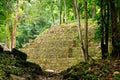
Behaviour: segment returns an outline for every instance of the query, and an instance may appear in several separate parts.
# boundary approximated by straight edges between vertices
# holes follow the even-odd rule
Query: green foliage
[[[101,39],[101,31],[99,26],[95,31],[94,38],[95,41],[100,41]]]
[[[12,0],[0,0],[0,42],[4,42],[5,44],[6,40],[6,24],[10,23],[9,22],[9,18],[12,17],[10,15],[12,11],[12,7],[14,3],[14,1]],[[8,32],[9,32],[9,31],[8,30]]]
[[[17,32],[18,30],[17,39],[17,48],[20,48],[26,43],[30,41],[28,40],[35,39],[37,36],[38,35],[46,29],[49,28],[50,24],[47,23],[43,20],[45,19],[39,19],[34,22],[30,24],[24,24],[19,27],[18,26]]]
[[[17,48],[23,47],[22,46],[22,45],[30,41],[28,40],[33,39],[39,34],[46,29],[52,25],[53,25],[53,23],[52,19],[54,18],[54,24],[58,24],[59,22],[59,2],[56,0],[26,0],[23,0],[19,1],[19,8],[18,19],[19,19],[17,31]],[[16,0],[1,0],[0,3],[0,26],[3,26],[1,27],[0,28],[0,40],[1,42],[5,42],[6,39],[5,34],[6,33],[5,29],[5,25],[10,23],[11,21],[12,23],[12,28],[14,25],[14,20],[16,8],[15,7]],[[66,0],[67,11],[67,22],[73,22],[74,20],[74,9],[73,0]],[[84,11],[83,0],[78,0],[78,9],[79,7],[82,14],[82,18],[84,15]],[[95,1],[93,0],[92,1],[88,1],[88,5],[89,15],[90,17],[92,14],[92,8],[91,4],[95,3]],[[64,5],[62,7],[62,16],[64,16]],[[64,0],[63,2],[62,0],[62,4],[64,4]],[[6,31],[9,32],[9,29]],[[8,37],[10,38],[10,34]],[[53,14],[53,18],[52,16]]]
[[[4,1],[0,1],[0,25],[3,24],[6,19],[7,15],[7,12],[5,11],[7,11],[3,2]]]
[[[49,9],[51,5],[55,4],[48,0],[44,1],[30,1],[30,3],[26,2],[21,2],[20,4],[20,8],[19,17],[20,15],[19,21],[19,25],[17,29],[17,48],[20,48],[26,43],[30,41],[28,40],[35,39],[37,36],[38,35],[46,29],[50,27],[52,23],[51,19],[50,15],[51,16],[50,9]],[[49,6],[48,3],[48,2],[51,2]],[[54,6],[55,8],[57,7],[55,6]],[[56,14],[56,12],[53,13]],[[54,0],[53,2],[55,2]],[[50,14],[48,14],[49,12]],[[25,3],[27,4],[24,4]]]
[[[1,25],[0,28],[0,42],[5,42],[6,41],[6,37],[5,34],[6,36],[6,31],[4,30],[6,30],[4,25]]]
[[[120,74],[116,74],[118,75],[114,75],[113,78],[115,80],[119,80],[120,78]]]

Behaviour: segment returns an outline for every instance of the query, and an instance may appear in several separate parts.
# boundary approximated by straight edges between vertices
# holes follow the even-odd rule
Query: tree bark
[[[117,28],[118,27],[117,24],[117,14],[114,1],[112,0],[110,0],[111,16],[111,20],[112,32],[112,46],[113,48],[111,56],[114,58],[112,59],[120,59],[120,46],[119,42],[120,42],[119,32]]]
[[[67,20],[67,11],[66,0],[64,0],[64,21],[66,24]]]
[[[12,22],[11,20],[9,29],[10,31],[10,50],[12,50],[13,42],[13,31]]]
[[[102,0],[101,0],[101,4],[99,5],[101,5],[101,9],[100,13],[101,17],[101,47],[102,59],[107,59],[108,55],[108,44],[109,30],[109,3]]]
[[[8,31],[9,33],[8,29],[9,31],[8,27],[8,23],[6,23],[6,47],[9,47],[9,34]]]
[[[51,12],[52,22],[53,26],[55,23],[53,11],[53,4],[51,4]]]
[[[14,23],[13,32],[13,39],[11,47],[12,49],[16,47],[16,31],[18,19],[18,2],[20,1],[17,0],[16,3],[16,11]]]
[[[92,19],[94,19],[96,15],[96,4],[94,2],[93,7]]]
[[[77,16],[76,9],[76,5],[74,1],[73,0],[73,5],[74,15],[74,19],[77,20]]]
[[[87,2],[88,1],[84,0],[84,4],[85,14],[85,57],[87,61],[89,57],[88,56],[88,16],[87,12],[88,14],[87,6]]]
[[[119,14],[119,24],[120,22],[120,9],[119,12],[118,16]]]
[[[101,5],[100,3],[101,8],[100,12],[101,20],[101,25],[100,30],[101,28],[100,32],[101,30],[101,47],[102,59],[106,59],[105,53],[105,49],[104,38],[104,13],[103,0],[101,0]]]
[[[62,0],[59,0],[59,7],[60,11],[59,15],[60,19],[60,25],[62,22]]]
[[[106,9],[105,7],[106,11],[105,9],[106,13],[105,12],[106,16],[105,14],[106,18],[105,21],[106,19],[105,28],[105,55],[107,60],[108,54],[108,45],[109,33],[109,26],[110,28],[109,23],[109,2],[106,2]]]
[[[82,31],[80,27],[81,27],[80,21],[80,17],[77,6],[77,2],[78,1],[74,0],[75,8],[75,9],[77,16],[78,29],[79,39],[80,39],[81,49],[82,49],[85,61],[87,61],[85,51],[84,45],[82,37]]]

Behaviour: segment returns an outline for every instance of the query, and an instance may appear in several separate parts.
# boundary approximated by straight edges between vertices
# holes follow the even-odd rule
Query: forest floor
[[[49,75],[42,77],[42,79],[40,80],[120,80],[120,61],[118,60],[94,60],[96,61],[82,62],[81,62],[73,66],[72,66],[66,70],[63,71],[59,73],[48,73],[50,72],[46,73]]]
[[[39,76],[42,77],[37,80],[120,80],[120,60],[93,60],[95,61],[81,62],[77,64],[72,66],[66,70],[63,71],[59,73],[49,72],[48,71],[46,76],[41,76],[43,77]]]
[[[66,70],[63,71],[59,73],[48,73],[48,75],[43,77],[41,80],[120,80],[120,61],[118,60],[94,60],[96,61],[82,62],[81,62],[73,66],[72,66]]]
[[[115,61],[111,60],[95,60],[97,61],[83,62],[79,62],[81,63],[74,65],[76,66],[73,66],[62,72],[61,72],[63,76],[63,80],[120,80],[120,61],[118,60]]]

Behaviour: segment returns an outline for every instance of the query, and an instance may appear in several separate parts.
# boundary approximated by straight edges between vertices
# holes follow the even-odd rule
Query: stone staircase
[[[48,69],[55,70],[53,71],[59,72],[77,63],[78,62],[83,61],[83,57],[82,52],[80,46],[79,44],[78,46],[78,42],[77,38],[78,34],[77,26],[74,24],[62,24],[64,25],[55,26],[45,31],[40,35],[33,41],[29,42],[31,43],[26,44],[24,48],[20,49],[24,52],[27,53],[28,57],[28,61],[34,62],[38,64],[44,69]]]

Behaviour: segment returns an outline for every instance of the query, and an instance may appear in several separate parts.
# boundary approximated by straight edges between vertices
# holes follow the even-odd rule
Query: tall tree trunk
[[[77,20],[77,16],[76,9],[76,5],[74,1],[73,0],[73,5],[74,15],[74,19]]]
[[[120,9],[118,14],[119,18],[119,24],[120,22]]]
[[[60,21],[60,25],[62,22],[62,0],[59,0],[59,7],[60,11],[59,15]]]
[[[9,29],[10,31],[10,50],[12,50],[13,42],[13,27],[12,22],[11,20]]]
[[[120,27],[120,1],[118,0],[116,1],[117,11],[117,19]]]
[[[100,13],[101,17],[101,49],[102,55],[102,59],[107,59],[108,55],[108,37],[109,33],[108,35],[109,31],[109,4],[106,0],[106,2],[102,0],[101,0],[101,4],[99,5],[101,5],[101,9]]]
[[[12,48],[15,48],[16,46],[16,31],[18,19],[18,2],[20,1],[17,0],[16,3],[16,13],[14,23],[13,33],[13,37]]]
[[[87,6],[87,2],[88,1],[84,0],[84,4],[85,12],[85,57],[87,61],[89,57],[88,56],[88,13]]]
[[[9,31],[8,27],[8,23],[6,23],[6,46],[8,49],[9,45],[9,34],[8,31],[9,33],[8,29]]]
[[[53,11],[53,4],[51,4],[51,12],[52,22],[53,26],[55,23]]]
[[[101,29],[100,27],[101,31],[100,29],[101,33],[101,47],[102,59],[106,59],[104,48],[105,48],[104,39],[104,13],[103,0],[101,0],[101,5],[100,3],[101,8],[100,12],[101,20]]]
[[[80,27],[81,27],[80,21],[80,17],[77,6],[77,2],[78,1],[74,0],[75,9],[77,16],[78,28],[78,30],[80,41],[81,46],[83,53],[85,61],[87,61],[85,53],[84,43],[83,42],[82,35],[82,31]]]
[[[106,9],[105,7],[106,11],[105,9],[106,13],[105,11],[106,16],[106,20],[105,18],[106,21],[105,26],[105,55],[107,59],[108,53],[108,44],[109,32],[109,2],[106,2]]]
[[[119,32],[117,26],[117,14],[114,1],[112,0],[110,0],[111,16],[111,20],[112,32],[112,46],[113,48],[111,56],[114,58],[112,59],[120,59],[120,38],[119,40],[120,36],[119,38]]]
[[[64,0],[64,21],[66,24],[67,20],[67,11],[66,0]]]
[[[92,19],[94,19],[96,15],[96,4],[94,2],[93,7]]]

